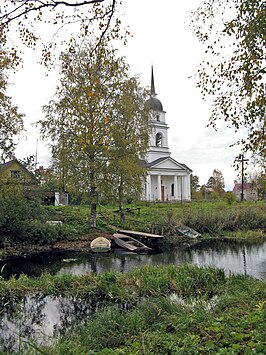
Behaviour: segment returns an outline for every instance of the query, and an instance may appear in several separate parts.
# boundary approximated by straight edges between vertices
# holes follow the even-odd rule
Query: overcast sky
[[[121,47],[121,54],[126,56],[127,60],[131,67],[132,74],[139,74],[143,86],[150,87],[151,69],[152,64],[154,68],[154,75],[157,98],[161,101],[166,112],[166,121],[169,126],[169,147],[174,159],[189,166],[200,179],[200,184],[206,184],[214,169],[220,169],[224,176],[227,190],[232,189],[233,181],[237,174],[232,167],[234,157],[240,153],[238,147],[228,147],[239,138],[233,131],[223,126],[216,132],[210,128],[206,128],[210,107],[210,102],[203,102],[199,90],[195,86],[195,79],[188,79],[195,74],[203,54],[203,49],[191,32],[189,25],[190,21],[189,17],[191,10],[195,9],[201,0],[177,1],[173,0],[165,2],[150,0],[124,0],[122,23],[129,26],[129,29],[133,36],[126,47]],[[24,158],[29,155],[35,155],[38,139],[38,163],[46,168],[49,164],[50,152],[45,142],[40,142],[38,131],[31,124],[42,117],[41,107],[47,103],[54,93],[56,84],[56,72],[51,72],[47,77],[44,69],[37,63],[38,58],[35,52],[26,51],[24,66],[10,79],[13,83],[10,89],[15,102],[25,114],[25,123],[27,131],[20,141],[16,154],[17,158]]]

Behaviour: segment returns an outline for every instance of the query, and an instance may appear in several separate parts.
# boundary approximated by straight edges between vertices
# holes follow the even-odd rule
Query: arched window
[[[160,115],[157,115],[156,117],[157,121],[160,121]]]
[[[162,133],[158,132],[156,135],[156,145],[157,147],[161,147],[162,145]]]

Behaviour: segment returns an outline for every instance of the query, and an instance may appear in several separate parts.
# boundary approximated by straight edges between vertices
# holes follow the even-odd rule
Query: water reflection
[[[108,307],[110,305],[105,301],[88,297],[83,299],[72,297],[46,297],[38,296],[26,297],[20,300],[16,299],[10,299],[4,310],[4,313],[0,320],[0,350],[5,353],[12,352],[26,353],[27,342],[31,341],[38,344],[50,344],[61,334],[67,329],[86,321],[100,308]],[[115,306],[124,308],[128,306],[122,303]]]
[[[3,277],[8,278],[12,275],[18,276],[22,273],[32,276],[39,276],[44,272],[48,272],[52,274],[61,274],[70,273],[76,275],[81,275],[85,273],[95,273],[99,274],[107,271],[114,270],[125,273],[136,267],[146,264],[151,265],[172,264],[179,265],[185,263],[191,263],[204,266],[210,266],[222,268],[227,272],[240,273],[250,275],[259,278],[266,279],[266,241],[261,240],[250,242],[246,241],[222,240],[210,240],[208,241],[203,241],[194,245],[183,245],[176,249],[158,254],[148,255],[140,255],[119,250],[113,250],[111,254],[76,253],[47,253],[29,258],[22,258],[8,261],[3,271]]]
[[[253,244],[243,241],[239,242],[230,240],[216,241],[204,241],[192,246],[184,246],[174,250],[158,254],[146,255],[141,255],[119,251],[115,251],[111,256],[104,255],[94,255],[86,260],[79,261],[74,264],[63,265],[57,273],[61,274],[70,273],[77,275],[81,275],[85,273],[100,273],[112,270],[119,271],[125,273],[136,267],[143,265],[151,265],[172,264],[179,265],[185,263],[196,264],[200,266],[209,266],[222,268],[228,273],[240,273],[262,279],[266,279],[266,270],[265,266],[266,262],[266,242],[263,241]]]

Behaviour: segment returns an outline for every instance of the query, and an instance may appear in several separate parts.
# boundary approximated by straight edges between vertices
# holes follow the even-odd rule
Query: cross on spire
[[[151,97],[155,97],[156,95],[155,91],[154,78],[153,70],[153,66],[151,66],[151,94],[150,92],[151,96]]]

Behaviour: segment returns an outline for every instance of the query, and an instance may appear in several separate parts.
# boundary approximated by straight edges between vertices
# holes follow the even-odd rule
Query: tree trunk
[[[96,187],[91,187],[91,212],[90,221],[90,225],[92,228],[96,228],[96,210],[97,206],[96,199]]]
[[[123,223],[125,222],[125,217],[123,207],[123,190],[121,184],[119,187],[119,208],[120,218],[120,222]]]

